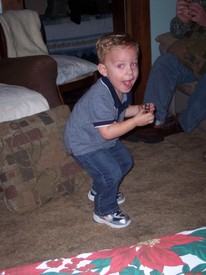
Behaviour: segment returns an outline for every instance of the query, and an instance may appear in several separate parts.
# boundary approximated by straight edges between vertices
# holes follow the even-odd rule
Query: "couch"
[[[35,55],[48,55],[56,61],[57,67],[57,74],[55,79],[58,93],[61,100],[68,103],[72,109],[73,105],[74,93],[78,100],[78,94],[89,87],[96,81],[98,76],[97,71],[97,66],[93,63],[73,55],[66,55],[61,52],[61,54],[49,54],[46,42],[46,34],[42,23],[37,12],[32,10],[24,9],[22,10],[9,10],[0,15],[0,57],[3,58],[19,57]],[[56,36],[58,32],[65,32],[62,30],[56,32]],[[67,44],[73,44],[70,40]],[[84,51],[81,45],[81,51]],[[61,50],[62,46],[63,42],[61,42]],[[73,96],[70,96],[71,92]]]
[[[31,211],[41,206],[53,198],[66,194],[72,194],[81,184],[90,183],[90,179],[86,172],[79,166],[64,148],[63,139],[63,133],[70,111],[68,105],[62,105],[56,90],[56,64],[54,60],[48,56],[34,56],[30,57],[12,58],[0,60],[0,67],[1,71],[0,78],[0,83],[4,83],[13,85],[17,85],[31,89],[42,94],[49,103],[50,107],[46,111],[7,121],[0,122],[0,186],[0,190],[3,194],[5,203],[9,211],[14,213],[21,214]],[[15,99],[15,94],[11,100]]]
[[[192,82],[194,83],[186,83],[178,85],[177,85],[175,93],[173,99],[169,108],[169,113],[171,114],[175,114],[180,112],[187,107],[188,98],[194,91],[197,84],[197,82]],[[173,37],[171,33],[167,32],[169,33],[164,33],[157,36],[156,40],[159,44],[160,53],[162,54],[168,51],[171,46],[172,46],[177,39]],[[198,128],[202,129],[202,130],[206,131],[206,120],[200,124]]]

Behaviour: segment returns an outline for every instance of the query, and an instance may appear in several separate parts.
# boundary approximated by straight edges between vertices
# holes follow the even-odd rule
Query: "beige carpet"
[[[92,215],[93,203],[87,200],[87,193],[89,186],[82,186],[80,190],[71,196],[65,196],[49,202],[39,209],[25,215],[18,215],[10,213],[6,208],[3,199],[0,200],[0,246],[0,269],[48,259],[69,256],[74,256],[80,253],[132,244],[149,239],[199,227],[206,226],[206,163],[202,159],[202,153],[206,148],[206,133],[198,130],[189,135],[184,133],[167,137],[164,142],[157,144],[145,144],[141,142],[136,143],[124,142],[131,150],[134,156],[135,164],[132,170],[125,178],[120,188],[126,196],[126,200],[122,207],[130,216],[132,220],[131,225],[124,229],[114,229],[93,222]]]

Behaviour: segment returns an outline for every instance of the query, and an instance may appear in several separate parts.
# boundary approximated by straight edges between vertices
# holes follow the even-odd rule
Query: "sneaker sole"
[[[105,224],[113,228],[117,228],[116,229],[120,228],[124,228],[131,224],[131,220],[128,220],[127,224],[121,225],[116,225],[106,221],[107,220],[105,220],[101,218],[97,215],[94,213],[93,214],[93,220],[98,223],[103,224]]]
[[[92,196],[90,190],[88,193],[88,198],[89,200],[94,202],[94,196]],[[119,205],[125,202],[125,196],[124,199],[118,201],[117,199],[118,206]]]

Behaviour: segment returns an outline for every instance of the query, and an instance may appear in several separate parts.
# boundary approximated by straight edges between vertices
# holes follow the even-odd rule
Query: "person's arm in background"
[[[189,32],[191,27],[193,24],[193,22],[189,19],[191,19],[189,15],[188,16],[189,8],[189,2],[185,0],[178,0],[176,6],[176,17],[173,18],[170,23],[170,31],[174,37],[178,38],[182,38],[183,37]]]
[[[200,26],[205,28],[206,26],[206,1],[204,1],[201,6],[201,4],[195,1],[189,0],[179,0],[177,1],[176,10],[176,17],[171,20],[170,27],[170,31],[173,35],[173,36],[177,38],[181,38],[185,36],[190,30],[191,28],[194,24],[195,23]]]

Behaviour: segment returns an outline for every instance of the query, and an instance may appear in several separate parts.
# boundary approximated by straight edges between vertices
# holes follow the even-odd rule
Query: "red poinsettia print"
[[[113,249],[104,250],[95,252],[86,259],[93,260],[105,258],[111,258],[111,262],[109,271],[105,274],[110,274],[114,273],[119,272],[124,269],[127,265],[132,263],[134,259],[136,252],[136,247],[135,245],[130,247],[128,246],[115,248]]]
[[[62,259],[57,259],[59,260],[55,260],[49,261],[47,263],[47,267],[52,268],[58,267],[58,266],[62,265],[63,261]]]
[[[86,259],[93,260],[104,258],[111,258],[110,268],[107,274],[119,272],[125,268],[129,265],[131,265],[135,258],[139,258],[138,259],[142,266],[157,270],[162,273],[165,266],[176,266],[185,264],[182,260],[176,253],[171,250],[172,246],[185,244],[193,242],[202,240],[202,238],[180,234],[179,235],[175,235],[163,237],[159,239],[154,239],[143,243],[139,243],[138,246],[122,247],[106,250],[95,252]]]

